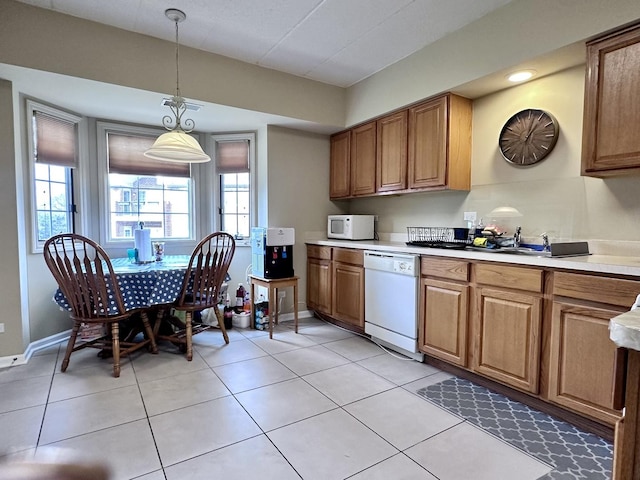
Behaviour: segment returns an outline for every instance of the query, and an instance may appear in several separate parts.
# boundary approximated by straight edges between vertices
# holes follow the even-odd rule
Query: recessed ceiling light
[[[507,74],[507,79],[512,82],[520,82],[525,81],[531,78],[536,74],[536,70],[522,70],[520,71],[514,72],[508,75]]]

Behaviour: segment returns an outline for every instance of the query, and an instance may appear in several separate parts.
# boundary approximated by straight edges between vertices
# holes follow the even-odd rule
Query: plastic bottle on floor
[[[236,313],[240,313],[243,311],[244,307],[244,300],[246,291],[242,283],[239,283],[238,286],[236,293],[236,298],[235,309]]]

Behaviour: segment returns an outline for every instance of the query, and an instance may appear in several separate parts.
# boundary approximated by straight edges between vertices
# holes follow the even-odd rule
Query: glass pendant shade
[[[179,79],[179,31],[178,24],[186,19],[186,14],[178,9],[172,8],[165,10],[165,16],[175,23],[176,39],[175,43],[176,65],[176,92],[168,106],[174,116],[165,115],[162,120],[165,127],[170,131],[159,136],[151,148],[143,152],[145,156],[155,160],[179,163],[203,163],[211,160],[196,140],[188,134],[195,128],[195,122],[191,119],[181,120],[187,108],[184,99],[180,94]]]
[[[173,130],[159,136],[151,147],[143,153],[145,156],[156,160],[181,163],[202,163],[210,161],[210,157],[205,153],[197,141],[191,135],[179,130]]]

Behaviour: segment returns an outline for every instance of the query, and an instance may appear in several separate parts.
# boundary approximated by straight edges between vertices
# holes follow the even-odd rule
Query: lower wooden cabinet
[[[423,256],[421,260],[419,334],[419,350],[426,354],[462,368],[602,424],[612,426],[619,420],[626,356],[609,338],[609,319],[629,309],[640,289],[640,280],[490,262],[476,262],[453,258]],[[364,331],[364,283],[363,250],[308,245],[307,282],[307,303],[309,308],[357,331]]]
[[[468,316],[469,286],[449,281],[427,278],[423,278],[420,284],[421,288],[422,318],[420,333],[420,351],[462,367],[467,367],[467,334]]]
[[[540,352],[543,311],[543,300],[542,296],[544,272],[540,269],[487,263],[474,265],[473,276],[476,285],[473,296],[474,305],[472,316],[473,342],[472,369],[476,372],[508,385],[530,393],[539,393]]]
[[[364,331],[364,269],[363,265],[364,255],[363,250],[353,249],[307,245],[307,306],[312,310],[354,327],[358,330]]]
[[[640,289],[640,281],[566,272],[553,272],[553,302],[551,320],[548,400],[580,413],[612,425],[620,418],[621,412],[616,407],[622,395],[625,357],[610,339],[608,327],[610,319],[627,310],[633,304]]]
[[[475,313],[473,321],[474,339],[473,370],[503,383],[531,393],[537,393],[539,384],[540,352],[540,343],[542,320],[542,298],[538,295],[482,287],[475,289]]]
[[[334,261],[333,268],[333,276],[334,294],[332,298],[332,316],[336,319],[353,325],[360,328],[364,329],[364,269],[361,263],[357,265],[350,264]]]
[[[325,247],[310,245],[307,248],[307,304],[309,308],[324,314],[331,315],[332,309],[332,303],[331,299],[332,293],[331,247]]]
[[[582,413],[613,425],[620,417],[620,412],[614,409],[614,398],[619,394],[616,390],[622,387],[621,377],[624,367],[624,358],[610,339],[608,330],[609,320],[621,312],[611,310],[554,301],[552,313],[550,347],[549,400],[577,412]]]
[[[422,352],[462,367],[467,367],[468,363],[467,347],[468,343],[469,279],[469,263],[461,260],[446,258],[421,257],[419,347]]]

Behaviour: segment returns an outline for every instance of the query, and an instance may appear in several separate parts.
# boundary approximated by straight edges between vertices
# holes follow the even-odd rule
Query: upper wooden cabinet
[[[355,196],[370,195],[375,193],[376,187],[376,122],[371,122],[356,128],[351,131],[351,148],[350,193],[351,196]]]
[[[376,190],[376,122],[372,121],[351,130],[336,134],[331,137],[330,164],[330,199],[342,199],[374,194]]]
[[[443,189],[470,190],[471,140],[472,106],[469,99],[449,94],[409,108],[408,119],[408,188],[413,189]]]
[[[377,147],[376,170],[376,193],[389,192],[407,189],[407,111],[404,110],[382,118],[377,121]]]
[[[350,196],[350,149],[351,131],[345,131],[332,136],[330,148],[330,198],[346,198]]]
[[[387,115],[331,137],[331,152],[330,199],[342,199],[390,193],[409,193],[421,191],[450,189],[457,190],[470,190],[472,101],[452,94],[445,94]]]
[[[633,26],[595,40],[587,44],[587,72],[586,76],[582,155],[582,175],[600,177],[640,173],[640,83],[640,25]]]

